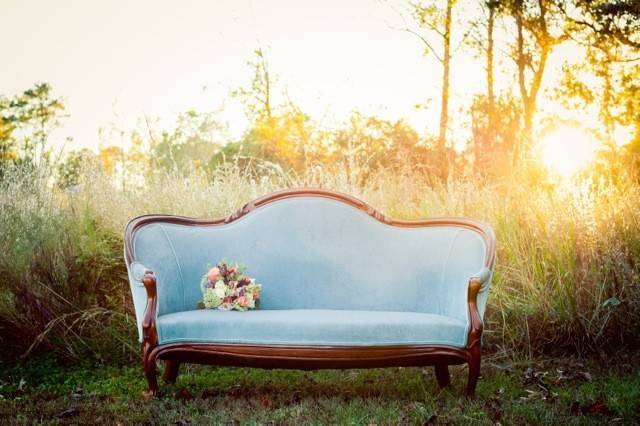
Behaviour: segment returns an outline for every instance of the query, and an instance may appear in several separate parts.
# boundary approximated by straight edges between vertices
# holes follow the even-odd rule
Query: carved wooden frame
[[[156,279],[152,271],[146,271],[142,280],[147,293],[147,302],[142,325],[143,331],[142,356],[143,366],[149,387],[148,394],[155,395],[158,389],[156,374],[156,360],[161,359],[165,361],[164,382],[175,382],[180,363],[195,363],[245,367],[301,369],[305,370],[329,368],[368,368],[402,366],[434,366],[437,380],[441,388],[450,384],[448,366],[467,363],[469,368],[466,396],[473,397],[480,370],[483,323],[475,303],[482,284],[480,277],[470,277],[468,285],[468,301],[470,328],[466,348],[435,345],[360,346],[323,346],[177,343],[159,345],[156,327],[157,303]],[[135,260],[133,243],[136,230],[145,225],[156,222],[171,223],[192,226],[216,226],[232,222],[267,204],[288,198],[299,197],[312,197],[329,198],[345,203],[365,212],[377,220],[391,226],[406,227],[456,226],[474,230],[482,236],[486,245],[485,266],[491,268],[495,260],[496,240],[493,231],[488,225],[467,218],[443,217],[415,220],[403,220],[388,218],[367,204],[353,197],[337,192],[320,189],[301,188],[281,191],[264,196],[248,203],[228,217],[210,220],[168,215],[145,215],[134,218],[127,224],[125,232],[125,257],[128,264]]]

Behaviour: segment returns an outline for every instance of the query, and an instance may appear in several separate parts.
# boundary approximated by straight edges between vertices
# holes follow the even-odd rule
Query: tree
[[[319,160],[322,155],[320,151],[320,146],[314,143],[315,130],[309,116],[293,105],[286,108],[281,108],[278,113],[264,119],[255,121],[243,139],[243,145],[246,154],[260,159],[279,164],[286,169],[303,170],[315,160]]]
[[[480,175],[501,175],[513,165],[513,142],[520,139],[521,125],[521,110],[518,100],[509,95],[497,97],[491,101],[485,95],[479,95],[474,98],[471,108],[471,127],[473,139],[472,148],[475,172]]]
[[[96,155],[91,151],[87,149],[80,149],[82,150],[68,152],[66,156],[57,166],[57,185],[63,189],[69,189],[79,185],[82,174],[86,171],[98,166]]]
[[[334,162],[344,168],[349,179],[354,183],[360,185],[364,183],[372,172],[382,167],[390,156],[392,148],[390,140],[386,137],[385,132],[388,122],[371,116],[366,116],[357,112],[353,112],[346,125],[335,132],[333,143]]]
[[[117,165],[119,162],[124,165],[125,154],[123,149],[117,146],[113,145],[108,145],[110,146],[101,147],[98,154],[101,166],[105,173],[110,177],[115,177],[117,169]]]
[[[618,125],[634,126],[636,130],[636,140],[640,140],[640,104],[637,93],[640,88],[640,69],[637,64],[640,60],[640,3],[627,0],[596,0],[590,1],[578,0],[571,4],[561,3],[561,9],[569,23],[573,40],[585,47],[585,60],[580,64],[563,67],[563,78],[558,92],[567,100],[578,101],[578,107],[584,108],[595,104],[599,110],[599,117],[605,130],[602,138],[615,150],[614,131]],[[590,84],[585,83],[587,79],[591,80]]]
[[[0,97],[0,159],[36,166],[40,166],[49,159],[46,145],[50,132],[59,125],[64,109],[64,104],[60,98],[53,97],[51,85],[44,83],[39,83],[12,98]]]
[[[576,0],[570,1],[564,0],[559,3],[566,16],[574,23],[589,30],[603,38],[614,39],[618,42],[634,49],[640,49],[640,3],[636,0]]]
[[[194,111],[188,111],[179,115],[174,129],[162,131],[159,135],[151,129],[148,130],[150,140],[149,145],[150,162],[156,169],[172,172],[188,173],[194,170],[202,170],[208,168],[212,159],[221,148],[222,142],[222,134],[226,131],[226,127],[218,121],[215,113],[202,113]]]
[[[498,2],[493,0],[485,1],[487,12],[487,37],[486,60],[486,79],[487,89],[488,111],[489,139],[492,144],[495,140],[495,136],[494,136],[496,128],[495,117],[495,104],[494,71],[494,29],[496,12],[498,8]]]
[[[255,57],[250,61],[247,64],[253,72],[252,80],[249,88],[240,87],[232,92],[232,96],[239,97],[245,107],[248,117],[252,120],[271,120],[273,112],[273,89],[275,85],[274,77],[270,73],[268,62],[265,53],[261,47],[253,52]]]
[[[475,96],[472,107],[472,119],[477,119],[477,112],[482,111],[486,121],[482,126],[483,130],[479,132],[474,131],[474,141],[476,147],[482,146],[486,147],[490,152],[495,141],[497,128],[496,117],[495,74],[495,68],[494,64],[495,56],[495,43],[494,39],[495,23],[496,19],[500,12],[500,4],[498,0],[480,0],[479,4],[484,14],[481,18],[471,24],[472,31],[470,33],[469,44],[475,50],[485,59],[486,93],[484,96]],[[475,121],[471,126],[478,126]],[[478,140],[481,134],[482,141]],[[476,155],[476,160],[480,159]]]
[[[255,56],[248,64],[253,74],[250,86],[233,90],[232,95],[240,99],[251,123],[249,128],[241,141],[225,148],[214,159],[214,163],[218,164],[226,158],[237,160],[240,155],[250,158],[256,158],[281,165],[286,169],[301,170],[314,162],[323,161],[326,157],[326,148],[320,140],[322,135],[315,128],[309,116],[290,100],[278,103],[274,101],[277,79],[270,71],[266,55],[261,48],[254,52]]]
[[[567,38],[563,25],[563,21],[560,10],[552,0],[505,0],[502,4],[505,10],[514,19],[516,38],[511,54],[517,69],[517,77],[523,114],[523,137],[516,146],[516,159],[522,159],[528,155],[533,141],[533,124],[537,108],[538,99],[548,59],[554,48]]]
[[[13,133],[15,129],[15,124],[13,119],[12,121],[9,111],[10,100],[3,96],[0,96],[0,166],[6,163],[17,159],[17,152],[15,148],[15,140],[13,136]]]
[[[419,138],[418,133],[403,120],[391,121],[354,112],[345,125],[334,132],[331,150],[333,154],[331,162],[345,171],[352,184],[363,185],[371,174],[381,169],[391,170],[395,172],[399,172],[408,167],[432,176],[440,165],[433,161],[433,150]]]
[[[440,101],[440,114],[437,144],[437,151],[444,161],[442,167],[446,176],[449,161],[446,157],[447,147],[447,138],[449,115],[450,85],[451,59],[453,54],[451,46],[452,38],[452,20],[453,8],[458,0],[431,0],[427,2],[419,2],[411,3],[411,15],[418,28],[414,29],[405,24],[403,30],[417,37],[424,46],[426,55],[433,55],[442,66],[442,81]]]

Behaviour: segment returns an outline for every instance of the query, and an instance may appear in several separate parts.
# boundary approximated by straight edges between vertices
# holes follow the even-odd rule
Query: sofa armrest
[[[144,275],[142,281],[147,292],[147,303],[143,320],[142,325],[144,342],[156,347],[157,343],[156,319],[157,315],[157,297],[156,278],[152,271],[148,270]]]
[[[473,280],[478,282],[481,286],[481,291],[485,290],[486,286],[487,282],[488,283],[491,276],[492,272],[489,268],[485,266],[479,271],[477,273],[470,277],[470,280]]]
[[[478,308],[478,294],[486,292],[489,286],[490,280],[492,273],[491,269],[486,266],[469,278],[468,285],[468,300],[467,300],[469,312],[470,326],[467,342],[467,346],[470,348],[477,345],[479,346],[481,342],[481,338],[483,330],[483,325],[482,314]]]
[[[136,261],[130,263],[129,267],[131,271],[131,275],[133,280],[135,284],[141,287],[144,287],[143,279],[145,274],[149,271],[149,272],[152,270],[140,262]]]
[[[129,265],[134,285],[145,287],[146,293],[146,305],[142,319],[142,334],[143,348],[150,348],[157,345],[156,317],[157,317],[157,295],[156,278],[152,270],[140,262],[134,261]]]
[[[483,266],[478,272],[472,275],[470,279],[479,281],[481,285],[482,284],[486,283],[491,277],[491,269],[490,269],[485,266]]]

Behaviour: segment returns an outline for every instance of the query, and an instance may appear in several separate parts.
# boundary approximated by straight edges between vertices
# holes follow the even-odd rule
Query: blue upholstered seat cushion
[[[290,309],[285,310],[260,310],[244,312],[229,312],[214,310],[195,310],[168,314],[158,317],[157,326],[160,345],[175,342],[266,344],[370,346],[381,345],[426,344],[465,347],[467,338],[467,323],[454,318],[427,313],[379,311],[310,309]]]

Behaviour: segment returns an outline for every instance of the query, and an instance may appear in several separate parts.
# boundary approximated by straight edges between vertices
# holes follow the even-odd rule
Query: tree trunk
[[[516,60],[518,71],[518,78],[523,110],[523,138],[516,150],[516,161],[522,160],[529,152],[533,144],[533,122],[537,107],[537,97],[541,86],[542,80],[545,70],[547,60],[553,46],[553,41],[547,29],[546,22],[546,3],[542,0],[538,0],[540,12],[539,21],[542,23],[539,29],[542,33],[538,41],[539,45],[539,57],[538,66],[536,67],[528,63],[527,56],[525,50],[523,11],[523,7],[522,0],[519,0],[516,5],[515,15],[517,31],[517,56]],[[528,65],[533,71],[532,81],[529,88],[527,88],[525,71]]]
[[[441,105],[440,120],[438,144],[438,148],[443,158],[444,175],[447,175],[448,162],[445,155],[446,151],[447,132],[448,122],[449,89],[450,81],[450,66],[451,54],[450,50],[452,15],[452,10],[455,0],[447,0],[444,34],[443,33],[444,53],[442,58],[443,66],[443,77],[442,84]]]
[[[495,106],[494,83],[494,38],[495,4],[489,1],[489,13],[487,27],[487,86],[488,108],[488,130],[489,144],[493,149],[495,141]]]
[[[611,78],[611,59],[607,54],[607,58],[602,65],[603,68],[601,72],[603,77],[604,83],[602,100],[601,105],[601,119],[603,120],[605,131],[607,144],[611,147],[615,147],[614,136],[613,138],[614,128],[614,118],[610,108],[612,104],[613,94],[613,88]]]
[[[527,145],[531,136],[531,124],[532,118],[530,114],[528,90],[526,86],[525,73],[526,61],[524,49],[524,32],[522,16],[522,3],[518,2],[516,13],[517,41],[517,57],[516,62],[518,70],[518,81],[523,109],[524,116],[523,121],[523,133],[522,140],[515,144],[515,152],[514,159],[517,163],[521,159],[524,149],[523,145]]]
[[[487,82],[488,98],[491,106],[493,106],[494,100],[494,68],[493,64],[494,58],[494,31],[495,11],[495,7],[491,2],[489,5],[489,12],[487,30]]]

